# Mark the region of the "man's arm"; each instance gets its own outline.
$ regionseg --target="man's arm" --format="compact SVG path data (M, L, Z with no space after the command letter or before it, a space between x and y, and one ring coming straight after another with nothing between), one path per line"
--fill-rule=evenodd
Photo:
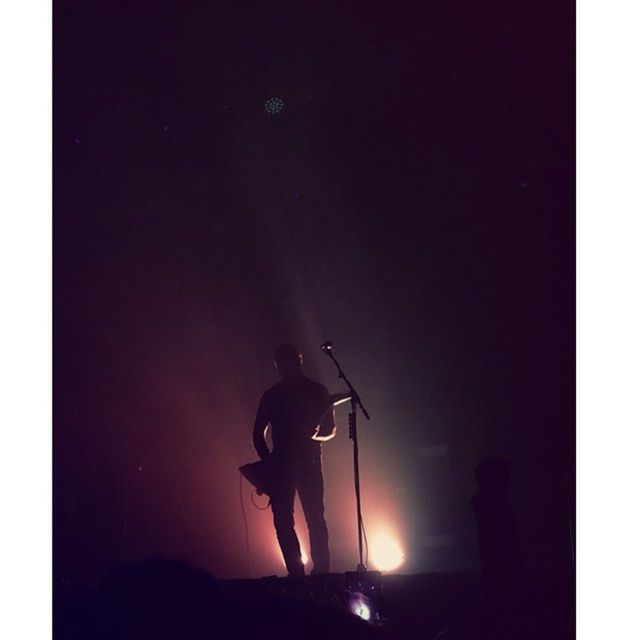
M313 440L321 442L329 441L335 437L337 429L335 423L335 418L334 409L331 403L330 395L327 389L323 386L324 405L328 408L323 415L317 428L312 438Z
M318 426L315 433L312 437L312 440L320 442L325 442L330 440L334 438L338 429L334 426L333 429L325 435L322 435L321 426Z
M266 402L264 394L259 405L258 411L255 420L253 430L253 444L258 456L262 459L267 458L270 454L270 452L266 442L266 435L269 423L269 417L266 408Z

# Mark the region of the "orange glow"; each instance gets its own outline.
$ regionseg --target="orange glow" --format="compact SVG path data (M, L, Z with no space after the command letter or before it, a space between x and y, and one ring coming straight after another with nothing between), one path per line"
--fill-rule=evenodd
M392 571L400 567L403 563L405 559L405 555L397 539L387 531L378 531L372 537L370 551L371 561L375 568L381 571Z
M282 565L286 567L285 562L280 549L276 541L275 547L274 547ZM306 552L302 547L301 550L301 557L303 565L307 565L309 561L309 560L308 556Z

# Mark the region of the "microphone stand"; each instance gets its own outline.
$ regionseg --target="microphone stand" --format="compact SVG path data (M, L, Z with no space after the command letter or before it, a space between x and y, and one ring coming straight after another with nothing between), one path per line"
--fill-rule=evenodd
M349 390L351 398L351 411L348 418L349 424L349 436L353 443L353 456L354 482L356 501L359 557L359 563L356 570L358 573L367 571L363 558L363 526L361 506L360 481L359 474L359 455L357 431L357 416L359 407L367 420L371 418L362 403L359 395L345 374L332 352L332 345L325 344L321 348L333 361L338 371L338 377L344 381Z

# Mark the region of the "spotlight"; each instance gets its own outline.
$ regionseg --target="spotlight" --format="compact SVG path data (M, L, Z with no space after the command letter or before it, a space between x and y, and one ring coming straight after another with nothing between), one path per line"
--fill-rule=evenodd
M275 97L273 98L269 98L265 103L264 108L266 113L270 115L278 115L283 111L284 107L284 103L282 99Z
M377 533L372 539L371 544L371 560L373 565L380 571L393 571L402 565L405 559L404 553L397 540L392 536L385 532Z
M347 608L351 613L372 624L376 624L382 620L380 613L380 598L382 590L382 578L380 572L376 571L368 571L364 572L347 572L345 575L345 586L346 602Z
M367 598L359 594L353 595L349 606L352 613L360 618L365 621L370 621L372 616L372 611Z

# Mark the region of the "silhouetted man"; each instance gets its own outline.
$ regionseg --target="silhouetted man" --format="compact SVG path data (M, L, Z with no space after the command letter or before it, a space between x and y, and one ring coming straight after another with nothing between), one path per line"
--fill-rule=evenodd
M509 503L510 468L506 460L495 458L487 458L478 463L475 474L480 490L471 501L477 524L479 554L482 570L486 601L490 622L502 628L504 633L515 624L519 622L520 610L519 596L523 578L523 569L518 530L513 511ZM518 635L506 635L510 638Z
M304 570L299 543L294 527L294 501L297 490L309 529L311 554L314 566L313 573L329 573L329 557L328 534L324 514L321 456L321 443L334 438L336 430L328 388L302 375L302 356L294 346L286 344L279 347L275 353L275 364L282 377L281 382L268 390L262 396L253 429L253 444L261 460L270 459L277 474L277 489L271 494L271 504L277 537L290 576L304 576ZM270 425L273 451L269 451L265 438Z

